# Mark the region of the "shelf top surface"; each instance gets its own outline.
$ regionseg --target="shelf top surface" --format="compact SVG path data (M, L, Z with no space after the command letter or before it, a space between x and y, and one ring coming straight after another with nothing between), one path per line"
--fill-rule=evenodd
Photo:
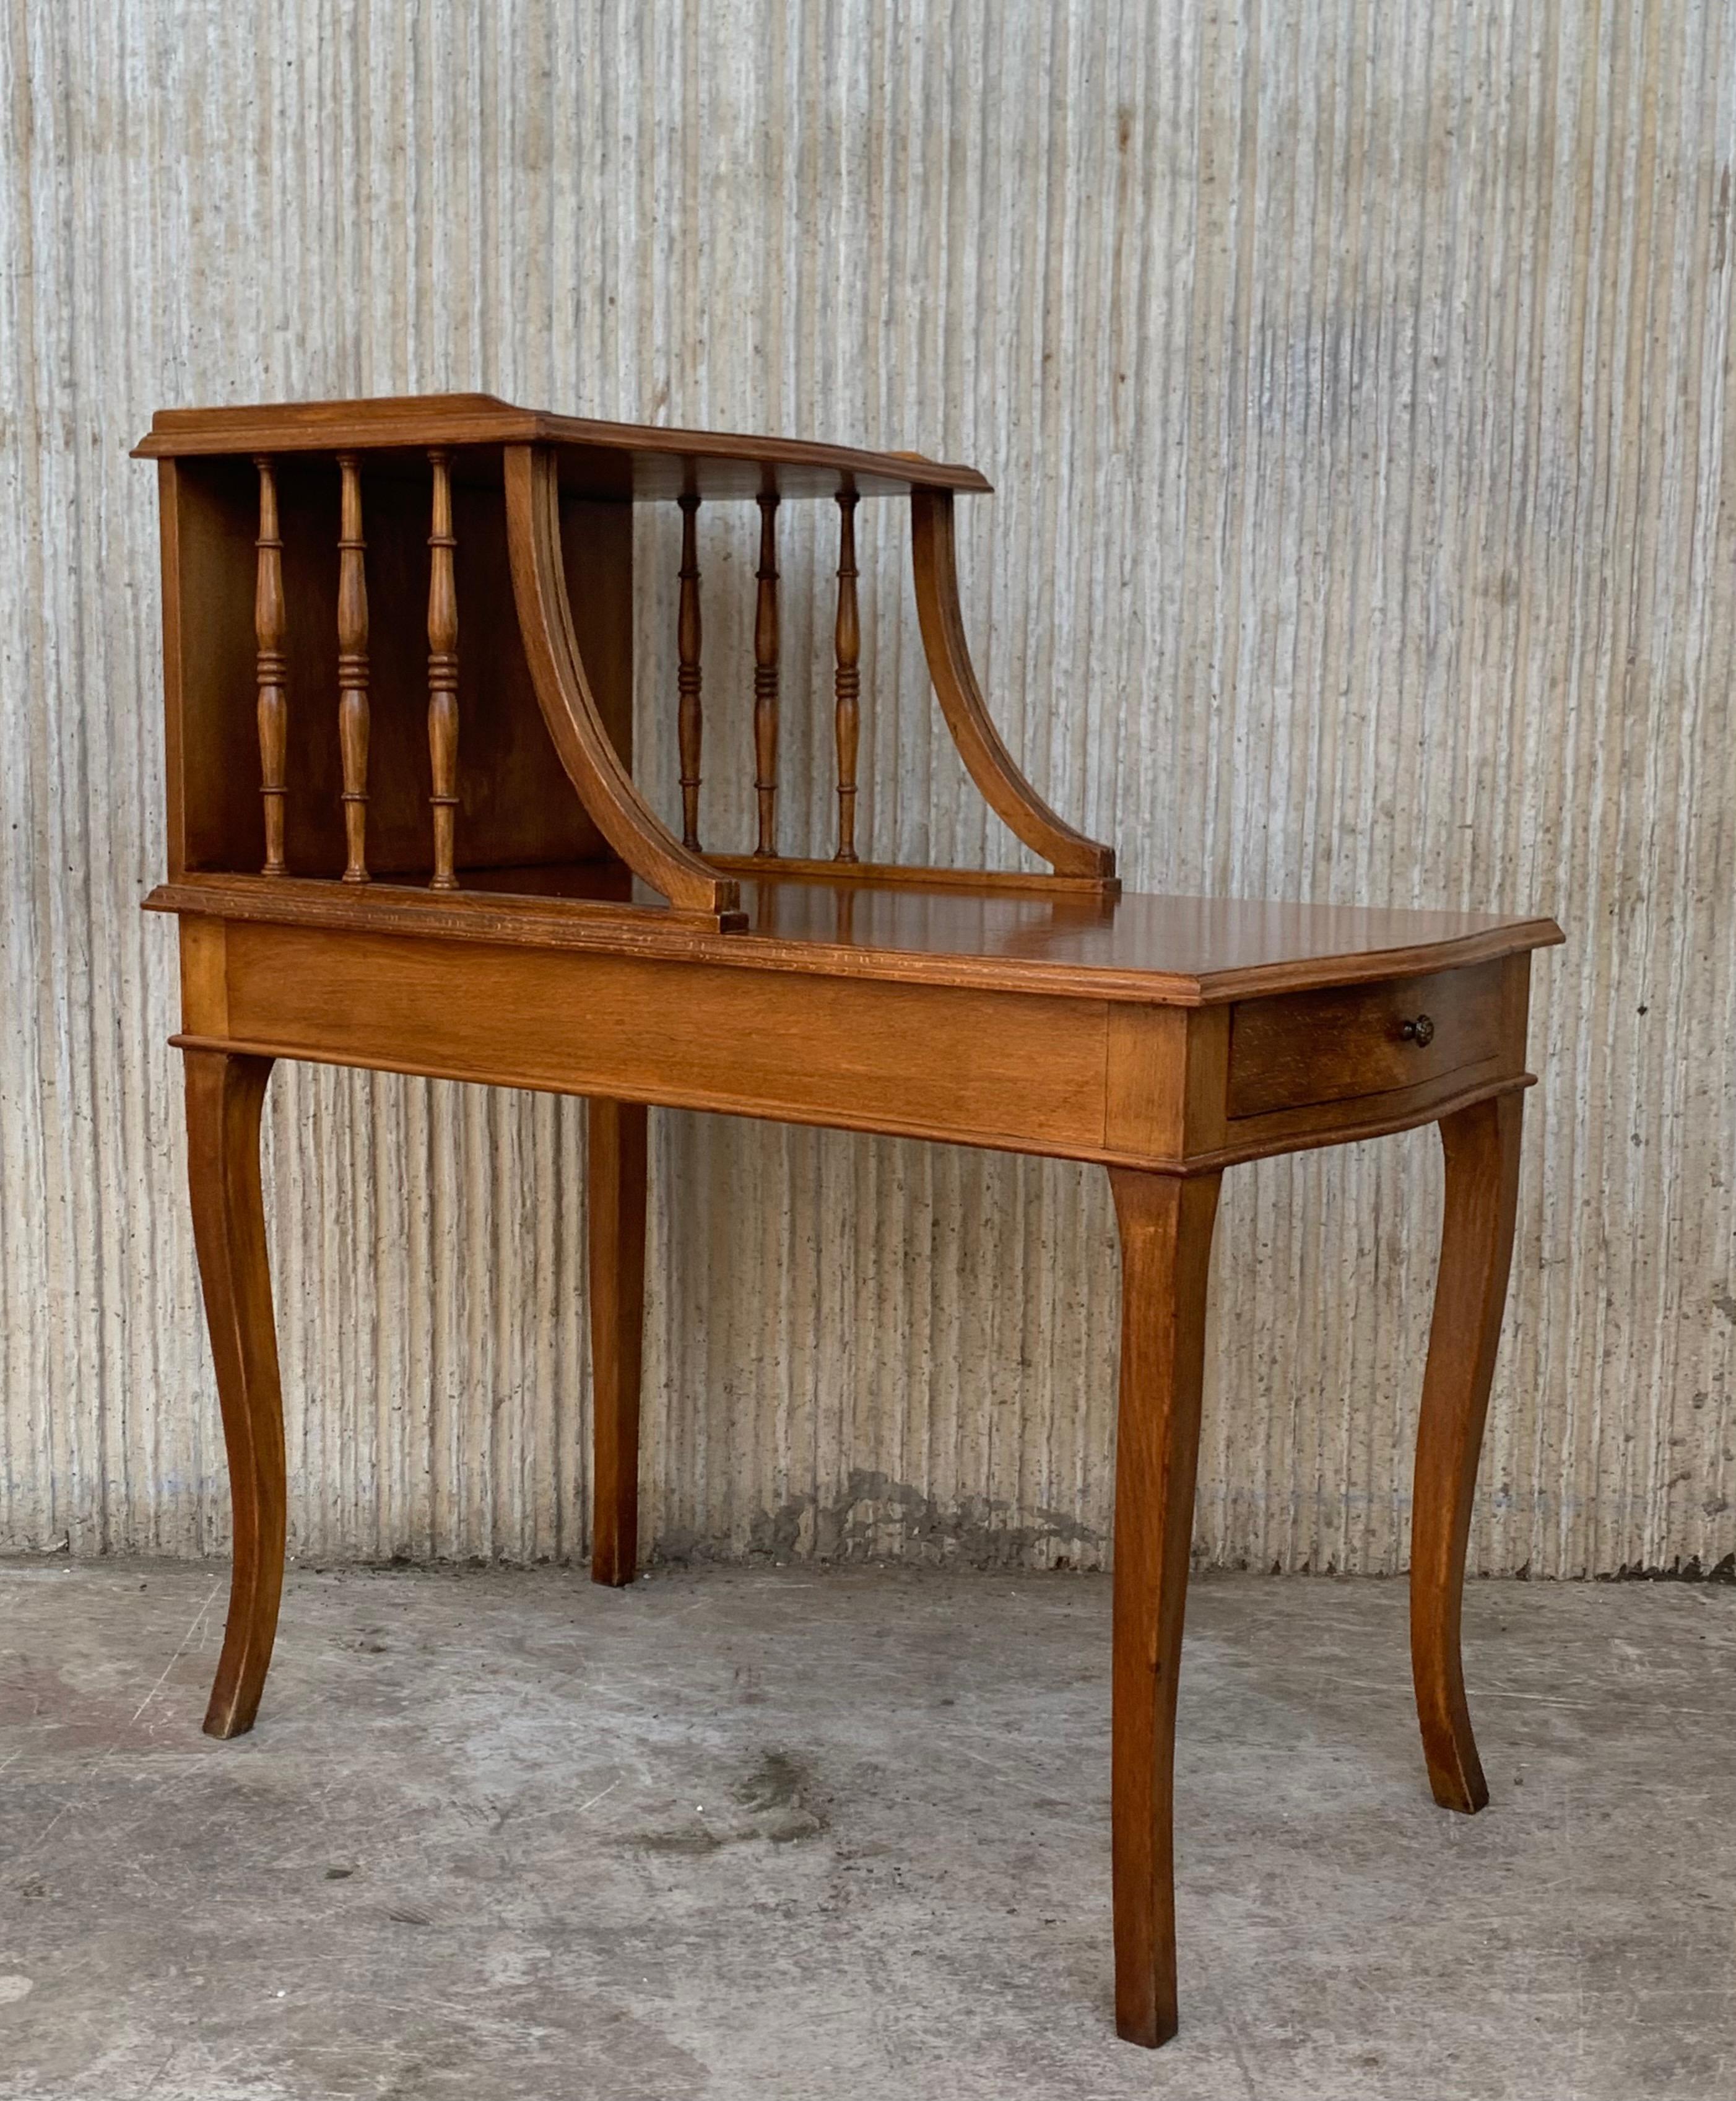
M792 438L707 432L559 416L516 406L486 394L465 393L318 402L159 409L134 457L161 458L354 451L414 455L432 447L463 451L528 443L554 445L561 452L563 485L624 500L666 500L686 493L719 499L749 498L765 493L796 498L830 497L850 487L863 496L901 495L915 489L983 493L992 486L975 469L909 453L852 449Z
M1102 898L846 877L743 876L746 931L698 934L647 909L629 929L585 919L572 905L607 896L653 906L652 893L617 880L625 872L593 865L466 873L462 891L439 897L409 877L379 880L365 896L334 883L197 875L156 894L161 909L487 940L671 954L755 968L981 984L1060 994L1197 1005L1266 993L1425 974L1560 942L1562 931L1548 918L1128 893Z

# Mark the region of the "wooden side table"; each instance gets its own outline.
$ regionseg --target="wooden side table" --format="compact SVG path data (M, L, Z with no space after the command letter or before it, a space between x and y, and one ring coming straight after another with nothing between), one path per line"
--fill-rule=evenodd
M648 1104L661 1104L1100 1161L1109 1169L1122 1241L1123 1291L1114 1590L1113 1884L1118 2029L1150 2046L1176 2031L1172 1829L1173 1734L1195 1494L1208 1254L1221 1172L1235 1162L1438 1122L1447 1157L1444 1232L1416 1455L1411 1590L1414 1679L1431 1787L1443 1806L1471 1812L1487 1800L1461 1681L1459 1630L1464 1548L1513 1236L1531 950L1562 939L1552 921L1121 895L1112 854L1051 812L1015 767L986 709L967 652L953 558L955 496L988 488L977 472L910 455L557 418L476 395L160 413L138 453L159 461L164 583L169 874L148 905L179 915L191 1199L231 1473L236 1548L227 1625L205 1728L224 1737L253 1726L275 1636L285 1540L285 1456L260 1179L259 1115L272 1060L289 1057L586 1096L596 1493L592 1575L621 1585L634 1572ZM1023 875L885 865L857 857L857 505L908 501L917 605L935 697L972 781L1043 867ZM837 843L828 859L787 858L779 848L779 511L806 498L837 506ZM758 836L742 854L701 847L703 674L696 512L718 500L755 506L758 537L753 707ZM632 503L673 501L683 515L677 692L682 811L678 835L650 808L632 777Z

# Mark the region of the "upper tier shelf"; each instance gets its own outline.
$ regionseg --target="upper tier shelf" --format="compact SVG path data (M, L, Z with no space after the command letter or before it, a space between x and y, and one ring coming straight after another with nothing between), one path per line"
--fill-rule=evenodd
M597 499L665 502L687 493L710 500L739 500L774 493L786 499L828 498L850 489L863 497L908 496L914 491L988 493L992 484L972 467L930 461L917 454L863 450L793 439L707 432L564 417L520 408L484 393L463 393L369 400L158 410L134 457L158 458L349 450L377 453L404 453L407 465L422 466L431 447L463 452L466 480L500 480L499 446L529 444L555 449L563 494Z
M1102 895L1115 887L1114 851L1062 820L1023 775L993 720L970 662L958 590L954 498L991 487L976 470L907 453L569 418L472 394L160 410L136 455L156 462L162 509L171 875L219 871L341 882L353 887L421 867L431 891L451 892L488 867L612 859L696 927L740 931L740 867L805 866L780 840L780 590L777 515L787 496L821 500L837 530L832 703L837 812L832 864L872 862L855 834L863 674L855 514L863 497L899 497L908 505L910 584L936 702L974 787L1047 873L1012 882ZM705 673L698 512L709 498L758 511L751 696L755 833L749 851L718 852L704 829ZM633 778L634 503L662 500L682 512L675 691L682 810L678 834ZM258 742L257 801L243 783ZM725 693L744 685L744 664L724 674ZM973 883L995 890L1010 878L978 870Z

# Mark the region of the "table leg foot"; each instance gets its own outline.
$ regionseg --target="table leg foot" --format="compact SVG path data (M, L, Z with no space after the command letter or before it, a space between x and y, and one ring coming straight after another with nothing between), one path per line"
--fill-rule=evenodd
M253 1726L274 1644L282 1582L286 1524L285 1458L281 1400L260 1179L259 1123L272 1059L191 1049L184 1053L190 1192L197 1251L216 1372L233 1506L233 1564L224 1641L203 1728L219 1738L241 1734Z
M637 1563L638 1491L647 1172L647 1112L644 1105L594 1097L589 1103L587 1183L588 1254L593 1391L594 1511L591 1572L594 1581L615 1587L632 1583Z
M1112 1842L1117 2031L1124 2039L1155 2048L1177 2031L1173 1836L1173 1789L1176 1696L1190 1551L1203 1376L1208 1271L1219 1185L1217 1174L1182 1179L1112 1168L1111 1176L1122 1240L1122 1317L1114 1554Z
M1483 1807L1489 1798L1465 1698L1460 1650L1460 1617L1469 1533L1483 1429L1503 1316L1514 1232L1522 1096L1517 1090L1456 1112L1439 1125L1447 1164L1442 1239L1420 1414L1415 1475L1411 1580L1411 1652L1418 1711L1432 1792L1440 1805L1469 1814Z

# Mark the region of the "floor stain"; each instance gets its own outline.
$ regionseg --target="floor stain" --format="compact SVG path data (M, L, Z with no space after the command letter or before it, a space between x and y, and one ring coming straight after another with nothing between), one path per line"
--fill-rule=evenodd
M734 1800L760 1822L760 1834L775 1843L787 1843L815 1836L826 1828L824 1818L808 1802L809 1776L803 1764L783 1750L766 1750L754 1771L735 1785Z
M828 1828L826 1817L815 1801L811 1772L802 1761L783 1749L762 1750L756 1763L728 1789L729 1810L707 1811L697 1806L691 1815L632 1834L625 1842L644 1851L678 1856L701 1857L730 1845L760 1840L780 1846L816 1838Z

